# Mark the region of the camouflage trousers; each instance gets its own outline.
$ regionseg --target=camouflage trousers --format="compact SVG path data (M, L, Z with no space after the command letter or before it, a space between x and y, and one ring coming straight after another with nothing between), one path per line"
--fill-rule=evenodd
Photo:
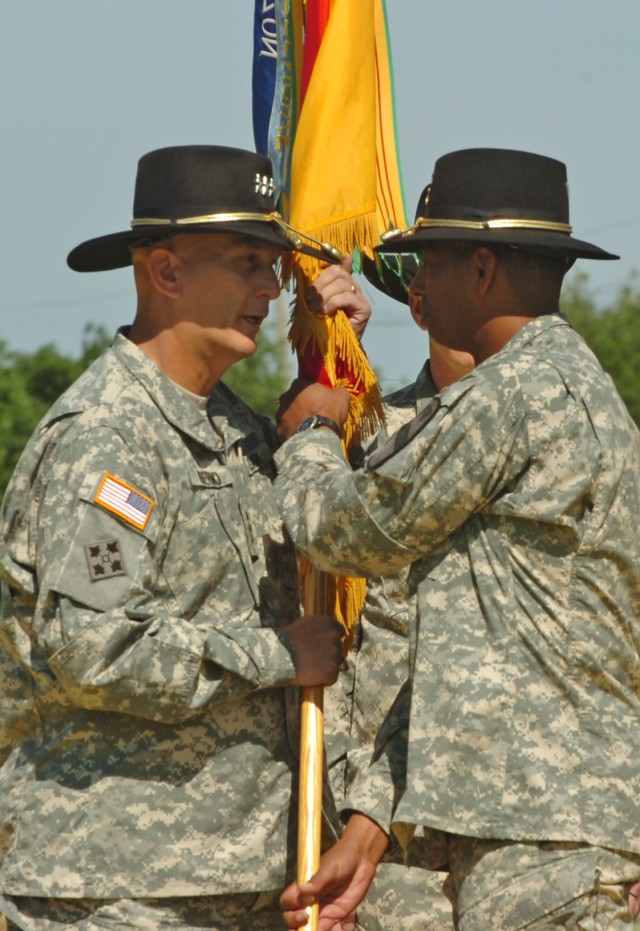
M364 901L357 911L357 928L361 931L453 931L452 905L442 888L448 874L417 867L407 867L400 864L382 862Z
M549 931L560 928L576 931L630 931L635 926L627 907L629 888L640 879L640 855L573 843L525 843L481 839L448 835L448 844L451 890L455 927L461 931L522 931Z
M283 925L282 914L278 904L280 892L269 892L184 898L99 900L91 899L47 899L27 897L0 896L0 909L8 918L8 931L15 929L22 931L246 931L278 931Z

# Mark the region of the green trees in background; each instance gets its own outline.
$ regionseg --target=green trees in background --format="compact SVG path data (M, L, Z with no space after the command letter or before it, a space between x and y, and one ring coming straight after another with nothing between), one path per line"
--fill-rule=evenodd
M79 358L73 359L63 355L52 345L45 345L32 354L11 351L4 341L0 341L0 494L4 493L5 488L21 452L36 425L56 399L102 351L110 341L105 329L89 325L84 332L82 347Z
M53 345L47 345L30 354L12 351L0 340L0 496L4 490L22 449L37 423L55 400L103 350L110 342L110 335L101 327L89 326L85 331L79 359L62 355ZM640 379L640 284L635 276L621 288L614 302L603 308L597 306L586 273L578 273L563 290L562 308L574 326L584 337L612 377L634 420L640 425L640 394L637 389ZM289 376L283 369L283 355L273 327L267 327L260 335L258 352L229 370L224 380L257 410L272 418L277 405L277 399L289 382Z
M604 369L610 374L633 419L640 427L640 393L638 389L640 382L640 279L635 275L621 288L614 302L610 305L600 309L595 305L593 296L589 291L588 274L579 271L563 291L561 306L575 328L583 337L597 356Z

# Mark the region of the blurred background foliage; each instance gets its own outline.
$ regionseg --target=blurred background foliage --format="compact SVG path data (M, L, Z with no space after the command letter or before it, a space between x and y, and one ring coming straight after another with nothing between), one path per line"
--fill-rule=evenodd
M570 283L563 288L561 306L576 330L580 333L597 356L604 369L610 374L634 421L640 427L640 394L638 390L640 382L640 279L635 273L620 290L612 304L598 308L590 291L588 275L584 272L578 272Z
M81 351L78 359L63 355L52 345L45 345L31 354L12 351L4 341L0 343L0 496L4 490L19 456L33 429L54 401L109 344L112 338L102 327L88 326L84 333ZM613 379L635 422L640 425L640 280L634 274L607 306L598 306L595 295L590 289L588 274L579 271L563 289L561 306L572 324L583 336ZM260 335L258 352L230 369L223 380L261 413L273 417L279 396L290 382L291 356L274 326L267 325ZM417 373L408 372L405 381L410 382Z

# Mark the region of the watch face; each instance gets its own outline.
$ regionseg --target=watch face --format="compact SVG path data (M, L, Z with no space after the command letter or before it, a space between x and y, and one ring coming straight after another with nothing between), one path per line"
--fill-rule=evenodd
M297 428L297 432L301 432L311 428L315 426L317 422L317 415L313 415L308 417L300 423L299 427Z

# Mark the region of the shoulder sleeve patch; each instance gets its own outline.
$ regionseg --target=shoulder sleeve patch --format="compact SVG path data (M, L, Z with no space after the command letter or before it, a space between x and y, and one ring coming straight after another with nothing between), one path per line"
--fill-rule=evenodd
M85 546L85 551L87 558L90 578L92 582L119 575L126 575L120 545L116 539L107 539Z
M142 492L134 488L122 480L106 472L101 480L93 502L116 515L129 524L140 530L145 529L156 503Z
M412 441L433 418L441 407L440 397L436 395L424 409L411 420L406 423L395 433L389 439L380 449L376 450L366 462L365 471L372 471L378 468L388 461L401 450L411 443Z

